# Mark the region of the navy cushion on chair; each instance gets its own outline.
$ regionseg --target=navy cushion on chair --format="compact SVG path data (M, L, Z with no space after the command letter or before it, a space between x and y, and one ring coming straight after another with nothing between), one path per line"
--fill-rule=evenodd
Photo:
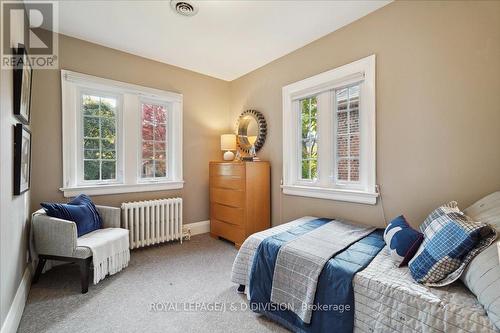
M75 222L77 227L77 233L78 237L98 229L102 228L102 220L97 209L92 201L88 196L81 194L66 204L54 203L41 203L41 205L49 216Z
M397 267L401 267L407 264L412 257L414 256L423 240L423 234L412 228L407 222L404 216L402 215L394 219L386 228L384 234L384 239L389 249L392 258Z

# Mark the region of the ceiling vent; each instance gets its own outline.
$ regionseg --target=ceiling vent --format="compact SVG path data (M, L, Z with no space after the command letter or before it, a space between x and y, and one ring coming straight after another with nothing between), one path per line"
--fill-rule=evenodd
M195 1L187 1L171 0L170 3L172 9L179 14L183 16L192 16L196 15L198 11L198 6L193 2Z

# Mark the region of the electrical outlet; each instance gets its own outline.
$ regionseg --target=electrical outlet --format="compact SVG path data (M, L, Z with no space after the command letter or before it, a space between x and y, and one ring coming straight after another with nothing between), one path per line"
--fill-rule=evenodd
M183 239L188 240L190 240L191 234L191 229L189 227L185 226L183 226L183 236L182 234Z

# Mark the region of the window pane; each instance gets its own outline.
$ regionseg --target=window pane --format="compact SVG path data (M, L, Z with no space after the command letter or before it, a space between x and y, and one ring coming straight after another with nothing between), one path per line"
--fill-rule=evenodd
M143 178L150 178L154 177L154 161L152 160L143 160L142 163L142 172L141 174Z
M301 179L309 180L313 180L318 177L317 170L317 160L318 156L317 151L318 146L317 139L317 99L314 95L314 97L307 98L300 101L301 132L302 136L301 142L302 148Z
M346 112L341 112L337 114L337 133L340 134L347 134L348 132L348 113Z
M154 118L154 110L152 105L150 104L142 104L142 113L143 121L148 121L146 122L152 123Z
M349 164L347 159L342 159L338 161L338 179L343 181L347 181L348 179L348 164Z
M90 161L84 161L84 180L100 180L100 162L97 160L94 160Z
M153 159L154 157L154 141L143 141L142 152L142 158L145 159Z
M116 105L116 99L108 98L101 98L100 109L100 115L103 117L113 118L115 117Z
M347 135L339 135L337 138L337 156L340 157L348 157L349 154L348 139Z
M158 125L155 126L154 137L155 141L165 141L166 131L166 127L167 126L158 124Z
M102 161L102 179L105 180L115 179L116 177L116 169L115 171L116 165L115 161Z
M311 178L310 169L310 161L308 160L302 160L302 176L301 174L302 179L309 179Z
M116 179L116 161L117 157L116 150L116 117L117 99L115 98L96 95L82 94L83 123L83 154L84 180L90 181L111 180Z
M84 139L84 148L87 149L99 149L99 139Z
M359 111L357 110L353 111L350 111L349 113L349 117L350 133L360 132L359 131Z
M164 105L160 105L148 103L142 103L141 107L142 119L142 128L141 132L142 138L142 155L141 178L148 178L167 177L167 150L166 139L168 135L167 130L167 109Z
M115 160L116 158L116 151L112 150L102 150L101 154L101 158L104 160Z
M165 160L155 160L155 177L165 177L166 175L166 164Z
M335 91L336 105L335 119L336 123L336 152L337 180L350 182L348 181L356 182L360 180L359 167L360 146L359 103L359 99L360 87L358 83L354 85L346 88L339 89Z
M161 124L165 124L167 115L166 114L166 108L162 106L155 106L155 110L154 117L156 123Z
M158 159L162 160L166 159L166 142L155 142L154 147L154 154L156 159Z
M143 121L142 130L142 136L143 140L153 140L154 138L154 125L145 121Z
M351 181L359 181L359 159L352 159L350 162L350 177Z
M103 150L114 150L115 148L114 138L105 138L101 140L101 146Z
M99 159L100 155L100 151L97 149L85 149L84 152L84 159Z
M101 121L101 135L103 138L114 139L115 135L115 119L113 118L102 118Z
M84 130L84 137L93 138L98 138L99 136L99 118L95 117L84 117L84 124L83 122Z
M86 115L99 115L99 97L95 96L83 95L82 98L83 114Z
M354 134L356 135L352 135L349 137L350 143L350 157L359 157L360 153L359 148L359 134Z

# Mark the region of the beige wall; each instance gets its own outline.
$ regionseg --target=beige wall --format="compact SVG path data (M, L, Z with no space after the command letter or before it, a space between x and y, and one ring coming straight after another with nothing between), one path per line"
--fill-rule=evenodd
M184 210L185 224L208 219L208 161L221 158L219 135L227 130L229 102L229 83L189 71L69 37L59 35L59 60L60 68L159 89L181 93L184 97L183 120L183 167L185 183L184 188L178 191L149 192L98 196L92 196L96 203L120 207L121 202L178 196L184 197ZM61 98L60 72L53 70L40 70L35 72L33 84L32 111L33 137L32 210L37 210L41 201L51 201L60 202L66 200L59 189L62 185Z
M17 291L21 283L27 264L27 250L30 197L30 191L21 195L13 196L13 138L14 134L13 126L19 122L13 115L13 70L3 69L0 72L0 159L1 163L0 170L0 326L7 330L17 324L12 316L7 323L6 319ZM16 26L19 37L22 26Z
M340 217L383 226L381 204L373 206L281 195L280 182L282 175L282 113L281 88L288 84L353 61L371 54L377 55L377 182L381 185L386 215L388 220L403 212L415 226L420 224L428 213L439 204L454 199L464 207L488 193L500 188L500 2L464 2L448 1L442 2L398 1L257 70L231 83L231 121L235 120L239 112L247 108L254 108L263 112L269 124L269 139L259 154L261 158L270 160L272 165L272 219L274 225L305 215Z
M283 86L374 53L377 57L377 181L382 187L385 211L388 219L404 212L415 226L438 204L455 198L463 207L489 192L500 189L500 156L498 149L500 138L500 2L408 2L398 1L232 82L226 82L72 38L60 36L60 63L62 68L127 82L184 93L184 177L186 184L182 191L136 193L123 195L95 196L96 203L118 206L123 201L182 195L185 199L185 217L187 223L208 219L208 160L220 158L218 135L233 127L238 114L246 108L256 108L266 115L269 128L268 140L259 156L272 162L272 221L277 224L305 215L332 216L383 226L381 203L374 206L282 195L279 187L282 173L282 119L281 90ZM40 200L64 201L59 189L62 181L60 81L58 71L39 71L35 73L33 103L33 157L32 210L36 209Z

